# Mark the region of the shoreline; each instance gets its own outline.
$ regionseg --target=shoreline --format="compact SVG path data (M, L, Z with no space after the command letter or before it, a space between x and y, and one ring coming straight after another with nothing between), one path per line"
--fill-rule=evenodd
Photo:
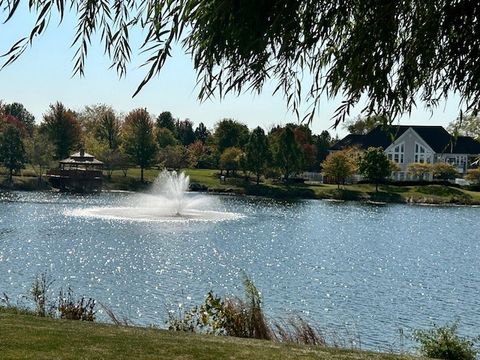
M337 185L323 184L308 185L304 184L297 184L287 185L275 183L261 183L257 185L242 178L230 178L225 181L221 182L217 175L218 170L190 169L185 171L190 177L190 191L219 195L252 196L268 199L287 200L309 199L335 201L352 201L380 206L388 204L412 204L422 206L459 206L480 207L480 192L440 184L396 185L383 184L379 186L379 191L375 193L375 186L371 184L350 184L338 189ZM134 174L127 176L114 176L110 179L105 177L102 191L116 193L133 193L145 191L154 180L158 171L150 170L150 175L145 183L141 183ZM39 191L48 192L53 190L45 180L39 181L37 177L29 176L15 176L13 184L8 186L5 180L0 182L0 191Z

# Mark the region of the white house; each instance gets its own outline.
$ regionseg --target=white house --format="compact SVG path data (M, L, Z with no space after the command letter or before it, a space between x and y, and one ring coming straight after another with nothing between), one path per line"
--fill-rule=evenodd
M459 174L463 176L472 164L480 155L480 143L472 138L465 136L461 136L455 137L451 135L441 126L414 126L402 125L400 126L393 126L387 129L379 126L364 135L360 135L350 134L335 144L330 150L333 151L342 149L353 146L357 146L361 149L366 149L369 147L382 147L390 160L396 162L401 169L392 176L397 180L410 180L407 170L407 166L412 163L431 163L444 162L449 163L455 166Z

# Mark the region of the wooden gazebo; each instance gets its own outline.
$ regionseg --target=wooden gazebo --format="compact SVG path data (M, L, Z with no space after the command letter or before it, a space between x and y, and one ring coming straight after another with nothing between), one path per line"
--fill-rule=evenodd
M83 192L92 192L101 190L102 184L102 178L103 162L97 160L94 156L87 153L82 149L78 152L63 160L59 161L59 168L50 170L46 173L52 186L53 187L64 191Z

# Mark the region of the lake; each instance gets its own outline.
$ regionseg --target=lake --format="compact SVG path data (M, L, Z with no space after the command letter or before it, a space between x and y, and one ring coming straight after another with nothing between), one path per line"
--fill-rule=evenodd
M90 297L110 307L120 317L126 317L135 324L165 326L168 311L201 303L209 290L219 295L242 295L242 274L248 274L262 293L266 315L272 319L299 314L314 325L323 329L328 337L373 350L400 350L405 340L399 332L409 335L412 330L459 319L461 334L479 335L480 323L480 208L400 205L372 205L348 202L308 201L283 202L256 198L207 195L210 209L239 215L222 221L136 221L77 216L76 212L89 208L118 206L129 202L133 195L126 193L105 193L87 196L34 192L0 193L0 293L6 293L13 303L31 304L26 297L36 274L46 271L55 282L51 285L57 295L58 289L72 287L76 295ZM406 339L406 348L413 345Z

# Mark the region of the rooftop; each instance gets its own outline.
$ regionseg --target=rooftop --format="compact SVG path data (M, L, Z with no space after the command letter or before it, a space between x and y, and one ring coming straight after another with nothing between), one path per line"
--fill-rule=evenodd
M461 136L455 137L451 135L441 126L398 125L387 128L382 126L378 126L365 135L350 134L345 137L332 146L330 150L339 150L353 146L358 146L363 149L370 147L379 147L386 148L406 131L411 128L437 153L480 154L480 143L472 138L465 136Z

